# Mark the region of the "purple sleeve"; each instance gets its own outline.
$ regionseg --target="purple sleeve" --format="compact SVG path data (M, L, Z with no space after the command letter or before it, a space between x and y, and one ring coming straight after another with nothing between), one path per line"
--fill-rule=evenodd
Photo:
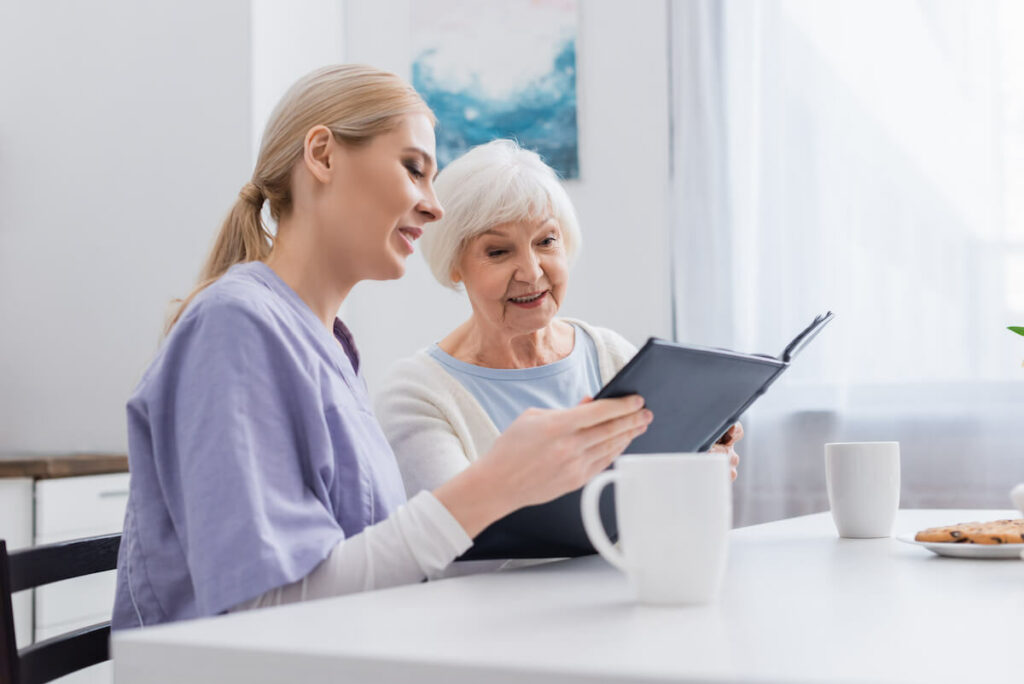
M193 584L199 615L215 614L269 590L301 579L326 557L344 534L330 507L321 466L313 466L310 453L316 453L320 462L331 462L323 453L331 448L324 424L324 412L319 386L299 348L289 344L289 331L255 304L225 297L205 299L200 310L189 312L168 342L158 376L147 380L146 400L155 473Z

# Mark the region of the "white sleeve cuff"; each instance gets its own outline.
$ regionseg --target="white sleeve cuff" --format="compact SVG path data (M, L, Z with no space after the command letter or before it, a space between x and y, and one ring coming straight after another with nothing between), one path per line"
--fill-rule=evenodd
M427 577L436 578L457 557L469 549L474 542L461 525L441 502L429 491L424 490L417 494L398 512L402 518L400 526L406 541Z

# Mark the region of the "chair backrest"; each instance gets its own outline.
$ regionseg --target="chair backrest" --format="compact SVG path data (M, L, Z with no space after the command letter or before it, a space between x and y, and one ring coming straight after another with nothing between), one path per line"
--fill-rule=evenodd
M109 659L110 621L104 622L50 638L18 650L16 645L11 597L13 593L63 580L115 569L121 534L111 534L35 547L8 553L5 541L0 539L0 684L40 684Z

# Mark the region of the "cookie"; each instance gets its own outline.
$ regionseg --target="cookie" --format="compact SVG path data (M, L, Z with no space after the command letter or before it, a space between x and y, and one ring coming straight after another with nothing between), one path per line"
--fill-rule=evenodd
M930 528L917 533L914 540L926 542L964 543L996 545L997 544L1019 544L1024 543L1024 519L1012 519L989 522L973 522L941 527Z

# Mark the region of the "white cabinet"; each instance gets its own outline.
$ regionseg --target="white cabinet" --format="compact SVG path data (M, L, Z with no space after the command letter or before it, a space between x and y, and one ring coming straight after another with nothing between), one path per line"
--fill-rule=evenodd
M35 487L35 544L39 545L77 538L117 532L122 528L128 492L128 473L37 480ZM37 641L80 627L109 619L113 603L116 571L110 571L39 587L35 593L35 637Z
M20 478L0 478L0 537L7 540L9 550L85 537L118 532L122 529L128 492L129 473L110 474L44 479ZM19 648L64 632L110 619L114 596L116 570L56 583L14 595L15 629ZM109 684L111 677L110 663L104 663L57 680L61 684Z
M33 478L0 478L0 539L5 539L8 552L31 546L33 542ZM16 644L20 648L32 643L33 596L31 590L13 594L12 603L15 620Z

